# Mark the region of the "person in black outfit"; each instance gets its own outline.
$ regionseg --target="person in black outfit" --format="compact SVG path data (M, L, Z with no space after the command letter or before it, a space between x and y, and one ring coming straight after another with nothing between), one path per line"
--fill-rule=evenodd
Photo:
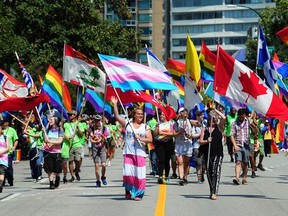
M207 120L207 127L202 129L200 137L200 142L199 140L200 145L203 145L204 159L206 164L207 172L207 177L210 189L210 199L215 200L217 199L217 196L219 187L221 172L221 167L224 155L223 154L222 133L224 129L225 121L225 117L222 113L215 109L214 108L214 112L210 114Z
M161 184L165 183L169 183L169 177L168 179L170 168L170 160L174 152L174 143L173 141L174 131L173 129L174 125L173 121L167 121L166 117L165 116L161 110L158 111L159 114L160 122L157 123L154 131L153 132L155 148L156 148L156 152L158 160L158 170L159 174L158 183ZM163 172L165 169L165 177L163 180Z

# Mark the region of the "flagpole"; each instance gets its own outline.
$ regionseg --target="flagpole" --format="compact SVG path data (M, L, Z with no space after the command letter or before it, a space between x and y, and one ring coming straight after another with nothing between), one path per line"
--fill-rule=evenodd
M207 166L207 171L209 172L210 155L211 153L211 142L209 142L208 151ZM216 66L219 60L219 45L220 47L219 41L219 37L218 40L217 49L217 53ZM213 106L215 98L215 92L213 95L212 102L212 106ZM210 125L212 127L213 118L210 114L211 118ZM212 138L212 131L212 130L208 132L210 132L209 137ZM210 176L208 175L207 175L208 177Z
M66 47L66 43L64 42L63 56L63 60L62 73L62 87L61 85L62 89L62 104L63 106L61 106L61 116L63 120L64 117L64 108L63 110L64 105L64 77L63 79L64 75L64 59Z
M45 129L44 125L41 118L37 107L35 107L39 120L42 127L43 128L45 137L49 137L47 135L47 133Z
M77 91L76 89L77 94L76 92L77 96L76 101L76 109L75 109L77 113L78 107L79 93L79 88L80 88L78 84L77 86ZM62 98L63 98L63 97L62 96ZM64 105L64 104L63 103L63 105Z

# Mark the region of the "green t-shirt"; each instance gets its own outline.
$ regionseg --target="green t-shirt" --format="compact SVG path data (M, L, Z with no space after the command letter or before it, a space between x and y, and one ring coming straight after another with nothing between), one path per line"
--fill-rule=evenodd
M85 135L84 133L85 131L85 127L84 129L83 124L76 122L66 122L64 125L64 135L70 138L72 138L73 134L75 133L77 124L78 124L79 129L83 134L81 137L76 133L73 140L72 139L72 143L70 143L64 139L65 144L69 144L72 148L78 148L83 146L82 142L82 136L86 136ZM69 143L66 143L67 142Z
M37 138L37 146L39 149L43 149L44 138L43 137L43 132L41 131L37 131L36 134L40 136Z
M155 118L152 118L152 119L148 121L147 125L149 126L152 131L154 131L156 126L157 122Z
M7 140L9 144L9 152L8 152L9 154L13 153L12 148L14 145L14 143L17 139L18 141L18 136L16 130L14 128L10 127L6 128L8 129L3 130L4 137L5 135L7 138Z
M86 135L85 132L87 131L88 127L86 122L81 122L80 124L79 122L79 126L81 124L84 130L83 135L80 139L83 146L85 145L85 139Z
M234 117L233 117L229 115L227 115L227 124L225 129L226 133L226 136L231 136L231 131L232 123L237 119L237 115L236 113Z
M36 128L31 128L33 129L28 129L27 131L30 135L28 135L29 139L29 145L30 149L36 147L37 145L37 138L36 138L32 136L29 136L32 135L36 135L37 131Z

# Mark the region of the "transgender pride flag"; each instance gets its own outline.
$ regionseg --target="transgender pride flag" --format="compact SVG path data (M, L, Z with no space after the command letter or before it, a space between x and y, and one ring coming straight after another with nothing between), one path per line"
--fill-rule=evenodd
M166 90L176 90L177 88L173 83L171 78L165 74L153 68L134 62L117 57L99 54L98 55L112 84L115 88L119 88L123 91L134 90L151 90L155 89Z

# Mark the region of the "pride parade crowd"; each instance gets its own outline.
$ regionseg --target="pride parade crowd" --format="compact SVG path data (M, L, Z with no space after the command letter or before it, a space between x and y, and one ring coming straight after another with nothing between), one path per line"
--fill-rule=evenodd
M88 146L89 154L95 165L95 187L109 184L109 171L106 173L106 165L111 167L116 147L123 147L123 185L125 189L125 198L140 201L145 194L146 174L156 175L158 184L169 184L170 179L179 179L179 186L186 186L189 182L189 169L191 165L195 168L198 182L200 184L207 180L209 184L210 200L216 200L220 181L224 147L226 144L231 163L235 162L235 178L231 179L235 185L248 184L247 175L248 167L251 166L251 177L255 179L257 170L265 171L263 161L265 157L270 157L275 150L275 129L271 120L264 117L259 117L254 111L250 113L245 109L236 110L233 106L226 115L221 106L193 113L182 107L178 111L176 119L167 120L164 114L160 109L154 116L147 116L145 124L143 111L141 108L129 109L128 117L119 114L116 97L112 97L111 101L113 105L114 119L108 119L98 114L93 116L79 115L73 110L68 113L70 119L64 123L52 112L48 114L48 121L44 128L39 120L31 122L31 115L18 116L24 123L19 131L13 128L13 123L18 119L2 118L0 129L0 193L6 185L14 186L13 163L13 153L19 144L20 136L26 137L29 147L29 160L32 180L36 183L44 177L43 170L48 174L49 182L49 189L53 190L59 187L61 182L65 184L81 180L81 165L84 158L84 148ZM288 135L276 148L287 151ZM152 171L148 174L146 168L146 157L149 156Z

